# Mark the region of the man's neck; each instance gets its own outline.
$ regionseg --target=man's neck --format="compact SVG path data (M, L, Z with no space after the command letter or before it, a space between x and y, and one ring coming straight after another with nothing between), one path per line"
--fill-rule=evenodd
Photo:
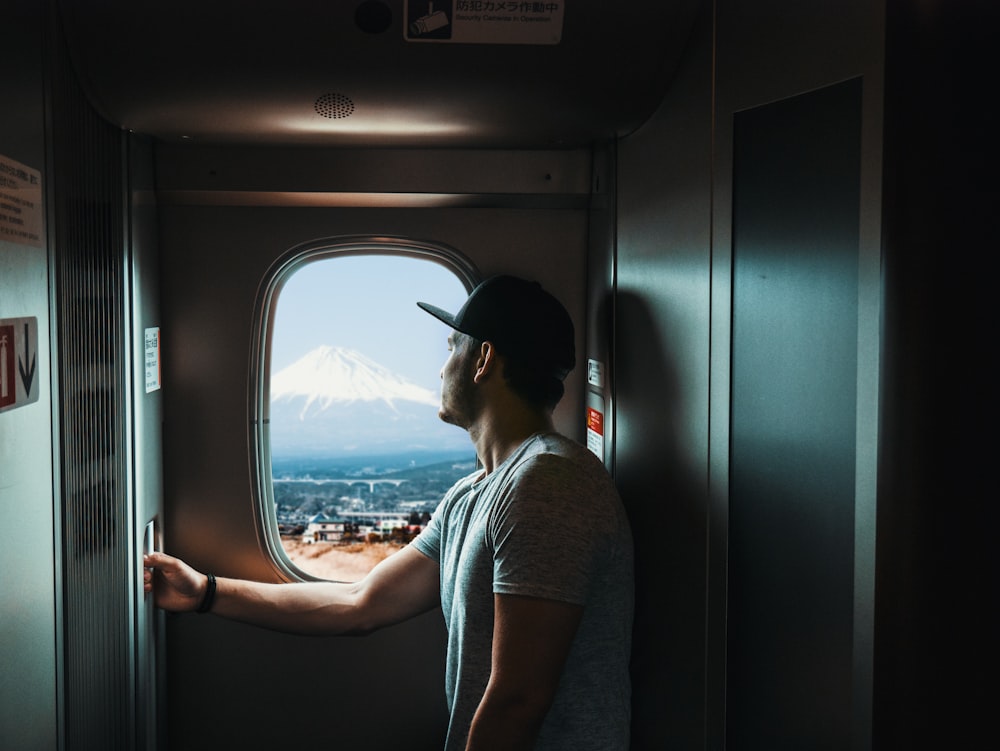
M536 433L554 431L551 414L538 412L518 404L486 411L468 431L487 475L506 460L522 443Z

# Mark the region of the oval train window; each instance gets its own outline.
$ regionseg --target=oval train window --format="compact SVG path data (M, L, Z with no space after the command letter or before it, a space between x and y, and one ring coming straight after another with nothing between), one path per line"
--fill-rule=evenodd
M429 253L426 244L415 254L399 241L385 247L376 242L313 250L279 269L264 306L267 316L260 398L263 415L258 466L263 519L275 564L296 577L354 581L412 539L427 522L447 489L459 478L475 469L476 456L466 431L439 421L440 370L447 356L447 327L416 307L420 299L457 311L475 280L473 270Z

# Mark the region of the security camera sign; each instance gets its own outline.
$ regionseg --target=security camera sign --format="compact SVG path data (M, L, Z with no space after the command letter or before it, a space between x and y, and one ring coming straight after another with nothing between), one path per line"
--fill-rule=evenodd
M38 348L37 318L33 317L0 320L0 412L14 409L37 401L39 397Z
M522 0L406 0L405 9L404 36L408 42L446 42L478 44L555 45L561 41L565 0L556 0L533 2Z

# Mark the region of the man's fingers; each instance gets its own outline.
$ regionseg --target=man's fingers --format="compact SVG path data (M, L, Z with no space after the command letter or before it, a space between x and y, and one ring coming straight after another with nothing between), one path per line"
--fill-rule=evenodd
M146 568L160 568L174 563L176 559L163 553L157 552L154 552L144 555L143 561Z

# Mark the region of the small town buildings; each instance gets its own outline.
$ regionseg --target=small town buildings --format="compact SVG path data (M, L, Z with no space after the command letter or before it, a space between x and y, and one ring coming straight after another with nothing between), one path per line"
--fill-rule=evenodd
M323 542L340 542L344 535L346 522L341 519L332 519L320 513L311 518L302 537L302 541L306 543Z

